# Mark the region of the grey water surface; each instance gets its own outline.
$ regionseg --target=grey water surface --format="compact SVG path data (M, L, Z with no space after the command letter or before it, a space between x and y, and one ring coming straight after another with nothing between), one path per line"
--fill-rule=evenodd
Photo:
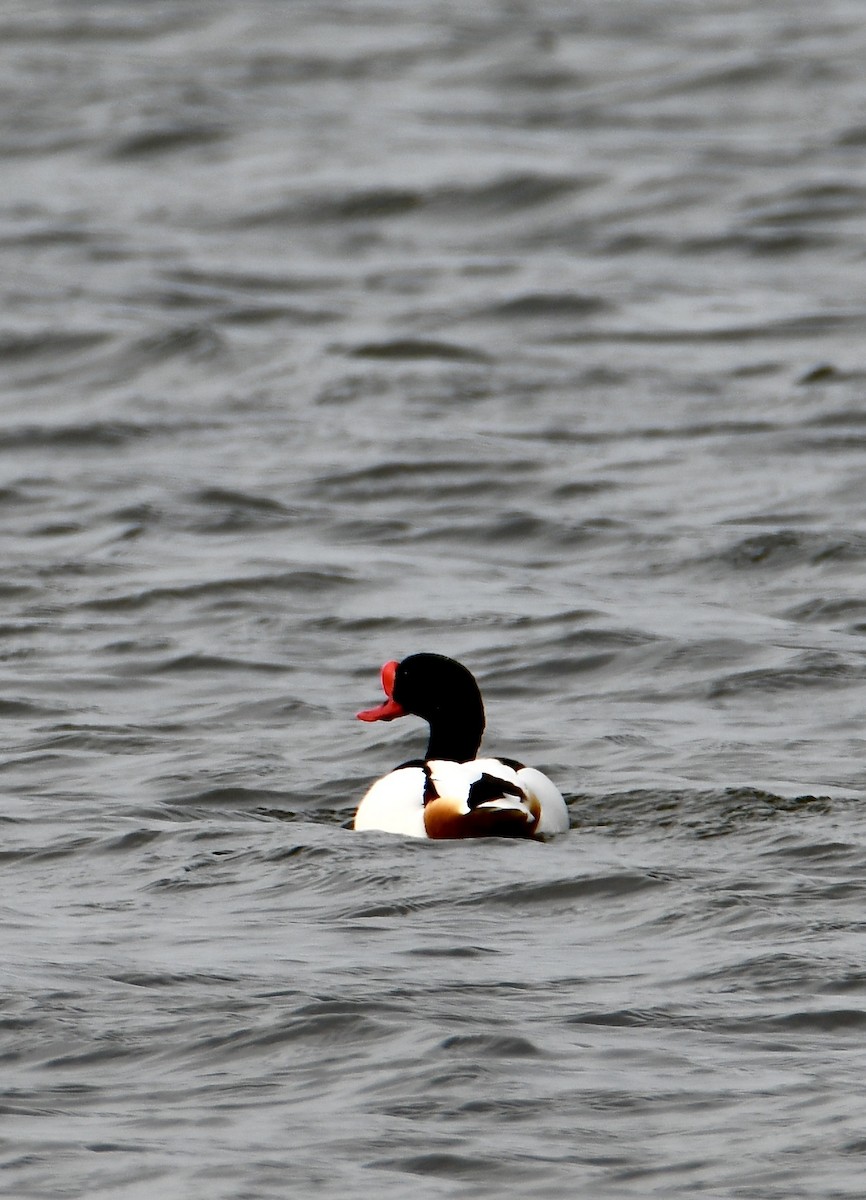
M245 0L7 0L0 10L0 717L0 1193L15 1200L530 1197L788 1199L866 1196L866 9L860 1L535 0ZM488 705L487 749L542 766L567 794L573 829L551 843L424 843L350 830L353 809L371 779L424 749L420 722L362 726L352 714L378 700L381 663L423 649L457 656L479 676Z

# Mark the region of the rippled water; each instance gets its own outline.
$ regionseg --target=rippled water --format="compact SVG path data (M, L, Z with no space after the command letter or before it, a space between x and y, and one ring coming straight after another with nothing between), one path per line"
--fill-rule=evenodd
M12 0L1 11L0 511L3 756L0 1040L1 1192L17 1197L538 1197L861 1197L864 1163L866 787L866 362L866 23L860 3L498 3L59 1L36 7ZM380 663L424 648L462 658L480 678L488 704L487 748L545 767L569 798L572 832L548 844L410 842L347 828L368 781L424 746L418 722L361 726L352 714L377 699Z

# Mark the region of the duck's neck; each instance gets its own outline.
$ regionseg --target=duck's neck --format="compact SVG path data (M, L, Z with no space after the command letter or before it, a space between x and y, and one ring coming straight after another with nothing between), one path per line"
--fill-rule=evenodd
M437 714L430 722L430 735L426 755L426 760L439 759L457 762L466 762L475 759L480 746L484 729L484 715L482 710L450 714Z

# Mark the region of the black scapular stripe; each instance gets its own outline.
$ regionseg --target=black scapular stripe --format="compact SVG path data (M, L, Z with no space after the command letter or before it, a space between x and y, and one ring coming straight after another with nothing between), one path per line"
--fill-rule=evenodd
M438 793L432 778L431 768L426 760L416 759L414 760L409 760L401 764L394 770L401 770L407 768L421 768L424 772L425 776L423 796L423 800L424 806L432 800L438 798Z
M506 780L487 773L482 773L481 777L472 783L467 799L468 806L471 810L486 802L505 798L509 796L525 799L525 794L519 786Z

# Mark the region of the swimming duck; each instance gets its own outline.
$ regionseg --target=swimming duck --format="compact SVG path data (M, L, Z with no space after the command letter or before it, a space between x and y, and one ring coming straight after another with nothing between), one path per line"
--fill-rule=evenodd
M466 666L439 654L420 653L383 665L381 679L386 698L379 706L356 713L360 721L388 721L411 714L428 721L431 732L425 758L408 761L375 782L364 796L355 815L354 828L438 839L494 836L529 838L562 832L570 828L567 810L561 793L545 774L512 759L476 758L485 726L483 701L476 681Z

